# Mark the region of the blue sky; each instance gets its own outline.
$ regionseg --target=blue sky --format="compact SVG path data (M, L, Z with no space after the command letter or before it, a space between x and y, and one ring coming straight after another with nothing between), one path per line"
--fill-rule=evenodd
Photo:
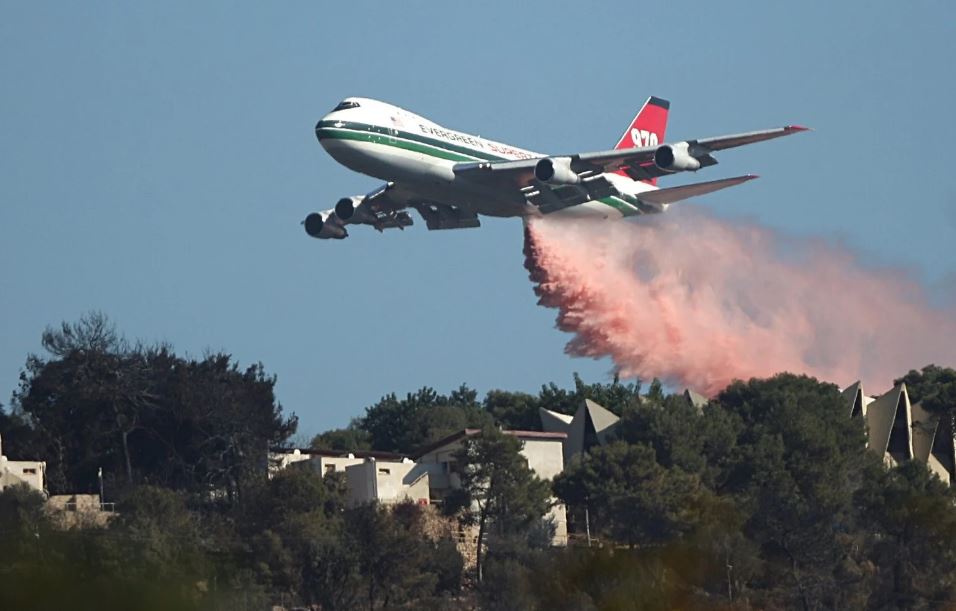
M101 309L131 338L170 341L182 354L224 349L244 364L261 360L279 378L277 394L285 409L300 415L303 437L346 423L387 392L405 393L427 384L445 392L465 381L483 392L493 387L533 391L551 380L567 386L575 370L591 381L608 380L610 362L572 359L562 353L568 337L554 329L554 311L538 308L522 263L520 221L486 219L479 231L426 232L422 222L405 232L355 231L343 242L309 240L298 223L308 214L380 184L337 165L314 140L313 124L339 100L351 94L385 99L448 126L536 150L556 153L606 149L613 145L642 101L651 93L672 100L668 138L701 137L800 122L816 129L810 134L724 153L698 180L756 172L761 180L699 200L721 216L747 218L794 234L832 237L862 252L865 261L903 266L934 286L951 286L956 268L956 186L949 147L955 141L953 60L956 56L956 5L947 2L641 3L404 3L33 3L1 1L0 14L0 401L6 404L28 352L38 352L43 327Z

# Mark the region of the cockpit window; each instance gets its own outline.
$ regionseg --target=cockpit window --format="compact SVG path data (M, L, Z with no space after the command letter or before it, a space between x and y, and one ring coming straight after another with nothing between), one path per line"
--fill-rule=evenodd
M333 112L348 109L355 108L359 107L359 103L351 100L346 100L338 104L333 110Z

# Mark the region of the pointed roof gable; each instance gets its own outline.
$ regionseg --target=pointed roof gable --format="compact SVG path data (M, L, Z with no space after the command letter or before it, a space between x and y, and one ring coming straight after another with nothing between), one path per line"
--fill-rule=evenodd
M573 416L552 411L545 408L539 408L539 415L542 425L543 430L549 432L559 432L568 433L573 419Z
M942 418L936 433L931 453L946 470L950 474L951 480L956 480L956 442L953 430L951 418Z
M619 421L619 417L595 402L585 398L585 406L587 416L591 423L600 443L603 445L607 442L607 436L610 431Z
M857 381L842 391L842 397L846 400L851 417L859 415L865 415L866 410L866 406L864 402L864 395L861 381Z
M698 411L702 410L704 406L708 403L708 398L696 392L689 388L686 388L683 394L684 398L694 407L698 409Z
M911 406L912 422L912 441L914 457L924 462L927 462L931 454L934 443L935 437L939 428L939 417L923 409L920 402Z
M911 429L912 422L909 401L904 382L878 398L868 405L866 412L866 421L868 428L868 447L882 456L886 452L902 454L907 458L912 458L913 452Z

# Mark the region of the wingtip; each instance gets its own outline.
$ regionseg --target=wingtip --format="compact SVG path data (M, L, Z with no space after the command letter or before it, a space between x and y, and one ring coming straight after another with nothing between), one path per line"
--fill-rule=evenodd
M789 125L783 128L789 132L813 131L813 128L808 127L799 125Z
M749 174L745 176L745 179L749 181L750 180L758 179L761 176L754 174Z

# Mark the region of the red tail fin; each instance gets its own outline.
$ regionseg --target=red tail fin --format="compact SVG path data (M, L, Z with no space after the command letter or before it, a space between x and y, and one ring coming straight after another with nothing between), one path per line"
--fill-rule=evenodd
M620 149L653 146L664 143L669 106L669 101L651 95L642 107L628 128L616 144L615 149ZM642 181L651 184L656 184L656 179ZM624 174L623 170L618 172Z

